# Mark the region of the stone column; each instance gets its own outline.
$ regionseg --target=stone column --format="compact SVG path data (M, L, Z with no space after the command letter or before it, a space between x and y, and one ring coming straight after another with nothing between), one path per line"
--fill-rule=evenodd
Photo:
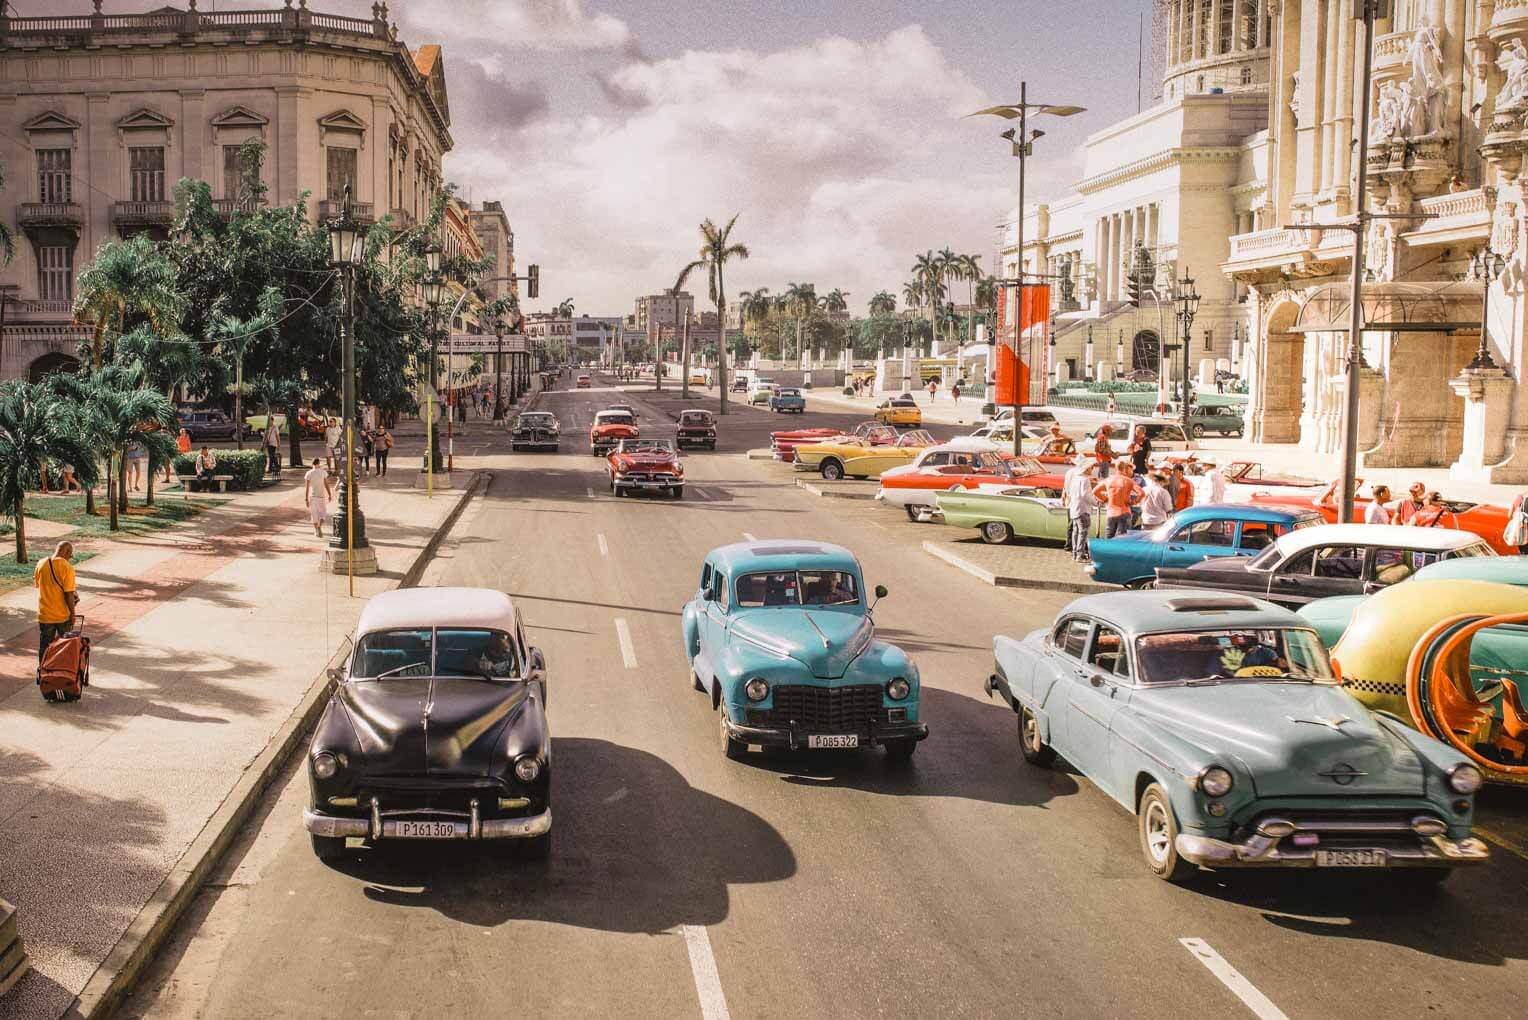
M1203 55L1199 49L1201 4L1196 0L1191 0L1189 47L1188 59L1193 60Z
M1323 95L1318 113L1322 140L1318 180L1318 193L1332 188L1334 182L1335 150L1338 146L1334 122L1337 115L1338 69L1341 63L1341 50L1333 44L1340 36L1340 25L1344 19L1340 0L1328 0L1325 9L1325 27L1322 63Z
M1333 154L1334 163L1333 178L1329 186L1339 190L1347 190L1350 185L1355 147L1348 143L1354 139L1355 87L1355 27L1358 23L1355 19L1339 12L1337 43L1333 55L1337 64L1335 95L1333 103L1334 111L1333 136L1336 142Z
M91 92L86 94L87 106L82 140L84 151L77 155L85 165L83 176L77 169L71 196L84 210L84 222L74 256L74 270L77 275L93 257L97 247L111 236L110 204L112 199L105 188L83 186L82 181L107 183L108 189L117 179L112 167L113 157L116 151L116 133L111 122L110 94L106 92Z
M1109 270L1111 243L1111 218L1106 215L1099 218L1099 244L1097 258L1097 288L1100 305L1110 300L1111 274Z
M1517 472L1519 478L1496 478L1491 468L1506 459L1510 404L1514 381L1504 369L1466 369L1449 381L1449 388L1465 401L1461 456L1450 466L1450 476L1456 480L1478 482L1516 481L1521 477L1522 469Z
M1113 217L1111 263L1111 275L1113 295L1113 300L1122 300L1124 289L1122 276L1123 258L1123 241L1124 217L1122 213L1116 213Z
M208 180L208 168L205 163L206 137L208 129L204 111L206 94L201 90L181 90L181 106L179 118L181 174L187 178Z

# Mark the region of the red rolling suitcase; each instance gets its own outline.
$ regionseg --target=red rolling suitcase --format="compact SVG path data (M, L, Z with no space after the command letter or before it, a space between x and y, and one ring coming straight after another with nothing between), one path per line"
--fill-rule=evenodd
M51 701L78 701L83 687L89 685L89 667L90 639L83 634L84 616L75 616L75 629L50 644L43 657L37 681L44 699Z

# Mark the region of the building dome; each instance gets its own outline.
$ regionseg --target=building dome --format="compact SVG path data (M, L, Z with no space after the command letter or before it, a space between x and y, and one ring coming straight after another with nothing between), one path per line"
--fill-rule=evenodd
M1275 0L1156 0L1153 21L1153 47L1162 64L1164 97L1170 101L1189 95L1223 92L1265 91L1269 82L1270 40L1274 29L1271 9Z

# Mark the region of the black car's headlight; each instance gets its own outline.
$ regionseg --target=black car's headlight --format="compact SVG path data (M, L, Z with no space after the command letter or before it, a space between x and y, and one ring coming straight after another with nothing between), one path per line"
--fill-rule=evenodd
M321 780L327 780L333 778L340 769L341 763L337 756L327 751L320 751L311 758L311 766L314 776Z
M1483 775L1479 769L1468 763L1460 763L1451 768L1446 774L1450 789L1459 794L1472 794L1478 791L1483 784Z
M886 689L887 695L891 700L900 701L908 697L910 690L910 684L905 678L897 677L889 682Z
M541 766L538 760L532 755L525 755L516 760L514 767L514 771L517 778L526 783L534 783L540 774Z
M756 677L747 681L744 688L745 693L749 700L755 702L761 702L769 696L769 685L764 679Z
M1206 768L1199 773L1197 784L1199 790L1207 796L1212 797L1223 797L1231 791L1234 785L1234 777L1225 767L1213 765Z

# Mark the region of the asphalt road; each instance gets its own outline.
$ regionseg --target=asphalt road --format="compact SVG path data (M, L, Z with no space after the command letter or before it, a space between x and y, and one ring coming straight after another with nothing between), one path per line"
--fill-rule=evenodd
M619 1016L1462 1016L1522 1015L1528 996L1528 930L1520 912L1528 861L1500 849L1489 864L1419 897L1377 875L1238 874L1175 888L1149 876L1140 861L1134 819L1075 773L1028 768L1018 756L1013 713L981 695L994 632L1017 634L1048 623L1069 595L997 590L932 560L918 548L928 529L878 505L817 498L780 481L779 468L744 458L780 420L757 410L728 417L719 451L688 455L686 498L612 498L581 434L614 393L599 388L547 396L571 435L562 453L503 457L489 491L461 521L434 580L510 591L548 660L555 761L555 847L548 863L520 863L500 848L429 844L356 851L337 867L317 862L299 821L307 790L301 770L290 770L123 1012L150 1017L442 1015ZM690 688L678 619L709 548L746 538L802 537L845 543L862 558L868 581L891 589L875 613L880 635L903 645L920 663L929 736L908 767L891 766L879 752L724 759L709 699ZM663 435L670 421L635 393L645 433ZM801 424L853 420L819 413Z

